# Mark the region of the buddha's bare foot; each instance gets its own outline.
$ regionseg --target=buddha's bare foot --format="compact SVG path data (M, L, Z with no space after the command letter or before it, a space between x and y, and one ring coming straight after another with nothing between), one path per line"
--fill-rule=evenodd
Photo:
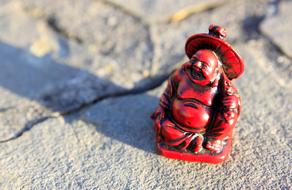
M203 141L203 137L201 136L197 136L194 140L194 145L195 143L194 150L193 148L194 153L199 153L202 149L203 148L202 145Z
M212 152L218 153L221 152L225 144L225 142L221 140L217 140L211 139L209 140L207 140L207 142L205 146L205 148L206 148Z

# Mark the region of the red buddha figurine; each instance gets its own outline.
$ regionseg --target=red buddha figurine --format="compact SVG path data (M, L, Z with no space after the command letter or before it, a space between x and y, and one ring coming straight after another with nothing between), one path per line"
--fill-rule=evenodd
M196 162L220 163L226 160L232 145L232 132L240 114L240 97L231 80L237 78L243 73L244 67L244 62L235 50L228 43L224 41L226 34L225 30L219 26L211 25L209 28L209 34L197 34L190 37L187 41L185 47L186 53L190 60L184 64L171 75L166 88L160 99L160 103L158 107L151 117L154 121L154 127L156 134L157 147L160 154L167 157L177 159Z

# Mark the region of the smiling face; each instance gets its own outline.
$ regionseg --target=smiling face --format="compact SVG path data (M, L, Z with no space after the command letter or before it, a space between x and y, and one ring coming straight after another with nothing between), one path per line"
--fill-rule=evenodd
M206 85L209 84L214 81L218 73L218 59L214 52L213 52L209 50L200 50L194 54L190 61L191 65L191 70L190 68L191 75L195 83L202 85Z

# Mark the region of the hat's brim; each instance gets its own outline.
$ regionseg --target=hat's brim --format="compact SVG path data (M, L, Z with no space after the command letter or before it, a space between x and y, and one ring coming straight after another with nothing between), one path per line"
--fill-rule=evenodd
M190 58L199 50L202 49L209 49L215 52L216 54L219 58L223 65L223 68L226 75L230 80L240 77L244 70L244 62L240 56L234 49L231 45L224 41L220 39L210 35L206 34L197 34L192 36L188 39L186 43L185 48L186 55Z

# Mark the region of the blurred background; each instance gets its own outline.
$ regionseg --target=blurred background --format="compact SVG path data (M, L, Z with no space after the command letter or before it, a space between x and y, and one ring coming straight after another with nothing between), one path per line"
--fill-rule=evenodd
M3 171L15 171L11 173L2 173L0 177L0 187L9 188L21 187L28 188L34 187L38 189L46 187L73 188L113 187L120 189L137 188L141 182L146 190L156 187L170 187L174 182L178 188L189 188L203 186L213 188L228 187L232 189L239 187L289 189L291 182L291 145L292 49L291 40L292 2L287 0L136 0L123 1L119 0L0 0L0 147L0 165ZM241 119L235 131L234 150L229 161L221 167L185 164L162 159L155 154L154 136L150 128L151 122L148 116L154 109L165 86L165 82L172 71L187 60L184 51L185 40L191 35L197 33L207 33L210 24L217 24L227 29L227 41L236 48L245 61L245 74L234 82L238 88L243 100L243 109ZM229 180L219 176L232 176ZM186 179L193 182L180 183ZM164 174L168 180L161 178Z

